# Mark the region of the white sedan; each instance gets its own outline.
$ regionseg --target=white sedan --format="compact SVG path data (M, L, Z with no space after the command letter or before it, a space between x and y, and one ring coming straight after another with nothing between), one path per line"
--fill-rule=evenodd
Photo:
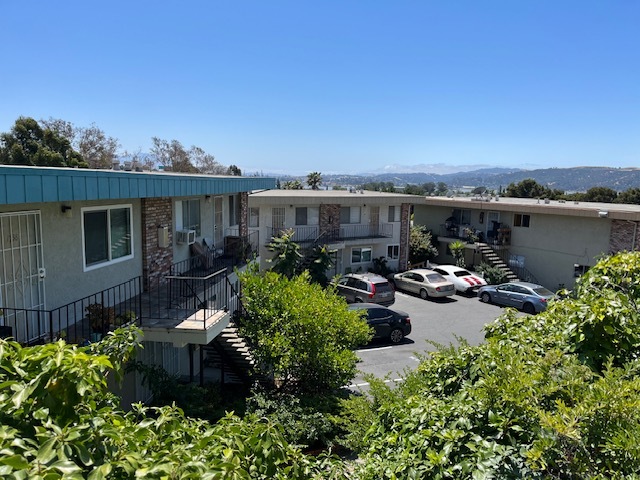
M432 268L435 272L439 273L454 284L457 291L466 294L475 294L480 287L487 285L487 282L481 277L472 273L465 269L454 265L442 265Z
M438 273L427 269L414 269L403 273L398 273L393 276L393 281L395 288L419 294L422 299L442 297L454 295L456 290L453 284Z

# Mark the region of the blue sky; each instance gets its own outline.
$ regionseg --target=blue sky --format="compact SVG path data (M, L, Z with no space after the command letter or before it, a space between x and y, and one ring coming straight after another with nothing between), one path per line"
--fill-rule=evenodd
M236 164L244 170L286 174L379 172L390 166L438 165L482 165L535 168L593 165L640 168L640 2L635 0L439 1L180 1L129 1L89 2L69 1L3 2L0 18L0 131L7 132L19 116L62 118L81 127L94 123L130 150L148 151L153 136L199 146L226 165Z

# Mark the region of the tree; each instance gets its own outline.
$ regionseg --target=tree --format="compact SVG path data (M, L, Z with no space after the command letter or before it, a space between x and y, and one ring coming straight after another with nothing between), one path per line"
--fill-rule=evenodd
M582 201L594 202L611 203L616 202L618 195L617 191L610 188L604 187L592 187L585 192L582 196Z
M289 180L291 181L286 181L281 185L282 189L293 190L299 190L303 189L303 187L302 183L298 180Z
M60 119L55 119L51 117L48 120L40 119L41 124L67 139L72 145L82 156L89 166L89 168L104 169L111 168L113 163L117 158L117 151L120 146L116 138L108 136L98 127L93 123L88 127L76 127L70 122Z
M205 152L201 147L192 146L188 152L189 161L196 169L198 173L217 175L224 175L228 174L229 169L216 161L214 156Z
M35 119L27 117L20 117L16 121L10 132L0 134L0 163L14 165L29 165L55 167L78 167L87 168L87 164L83 159L79 152L73 149L70 141L64 136L48 128L43 128Z
M555 199L564 195L564 192L560 190L554 190L539 184L534 179L528 178L530 179L525 179L516 184L512 183L508 185L503 194L507 197L524 198L544 198Z
M354 348L367 342L372 337L368 325L358 312L350 310L343 298L338 296L334 289L323 289L320 285L310 283L308 272L290 279L272 271L266 271L262 276L252 272L243 272L240 276L246 315L241 324L240 332L249 342L258 367L263 374L273 376L279 390L301 392L319 392L335 390L346 385L355 376L357 359Z
M427 195L430 195L434 193L436 190L436 184L433 182L427 182L423 184L422 187L425 191L426 196Z
M293 241L294 231L292 228L281 233L280 236L272 238L271 242L267 245L267 249L275 253L274 258L267 260L273 263L272 270L288 278L292 278L298 272L298 266L303 256L300 251L300 247L297 243Z
M367 182L358 187L363 190L371 191L375 191L395 193L396 192L396 188L393 182Z
M465 258L464 260L466 245L462 240L457 240L449 244L449 248L454 258L456 266L464 268L465 266Z
M242 176L242 173L240 168L235 165L231 165L228 167L227 174L227 175L238 176Z
M155 161L164 167L165 170L170 170L174 172L191 173L198 173L198 169L191 162L190 152L186 150L179 141L175 140L168 141L154 136L151 140L153 143L153 147L151 147L151 154L155 157Z
M640 188L631 188L627 190L622 192L621 192L615 200L615 203L640 205Z
M443 182L438 182L436 188L436 193L439 195L445 195L448 190L448 186Z
M410 228L409 249L409 256L408 260L410 264L416 264L428 261L434 258L438 255L438 251L432 242L432 233L422 226L415 225Z
M407 184L404 188L404 192L402 192L406 194L417 195L425 195L426 192L423 187L422 187L418 185Z
M320 185L322 184L322 180L321 173L319 172L312 172L307 175L307 183L311 188L313 190L319 190Z

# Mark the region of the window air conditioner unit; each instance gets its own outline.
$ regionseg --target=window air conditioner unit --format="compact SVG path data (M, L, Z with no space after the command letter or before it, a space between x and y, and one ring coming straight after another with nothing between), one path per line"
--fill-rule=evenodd
M179 244L184 244L191 245L195 243L196 235L196 230L178 230L176 233L176 242Z

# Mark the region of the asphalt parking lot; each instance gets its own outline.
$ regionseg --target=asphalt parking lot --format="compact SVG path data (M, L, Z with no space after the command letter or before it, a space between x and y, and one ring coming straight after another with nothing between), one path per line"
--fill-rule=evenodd
M390 382L401 381L405 368L414 369L419 361L416 353L426 353L437 349L428 340L444 345L459 344L458 338L462 338L472 345L479 345L484 339L483 326L495 320L503 311L503 307L483 303L476 297L468 297L457 294L440 300L423 300L417 296L397 291L395 303L389 308L406 311L411 316L412 332L401 344L392 345L387 341L374 340L370 345L357 351L361 362L357 365L361 373L353 380L352 388L366 388L367 384L363 377L364 374L372 374L379 378L386 378Z

